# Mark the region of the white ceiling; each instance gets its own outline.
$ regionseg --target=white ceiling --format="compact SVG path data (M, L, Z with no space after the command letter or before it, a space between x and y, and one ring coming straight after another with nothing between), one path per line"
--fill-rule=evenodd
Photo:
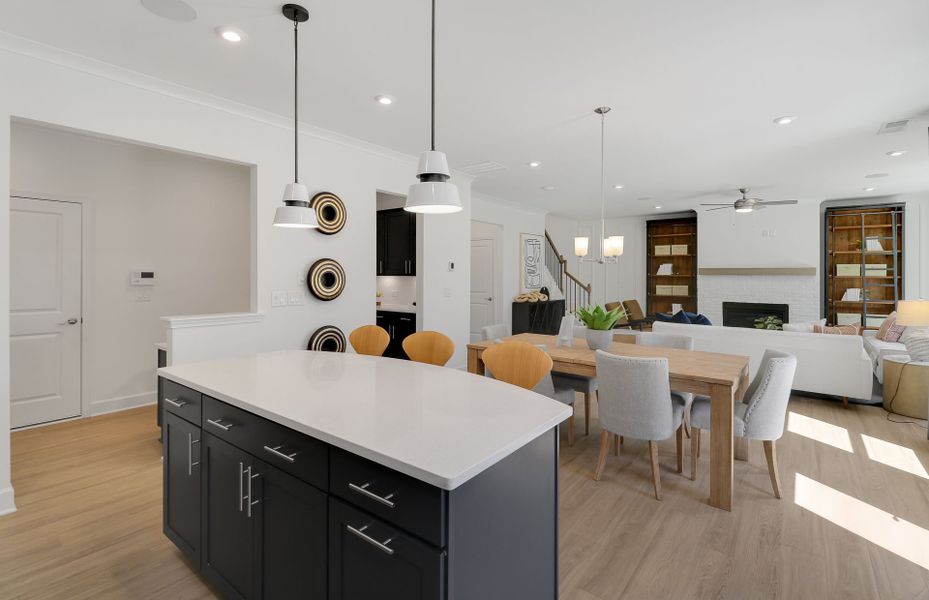
M477 177L474 190L564 214L598 215L599 123L593 107L612 105L607 121L607 213L616 216L675 210L736 197L735 188L748 185L758 197L807 201L929 190L929 2L911 0L667 1L438 0L438 145L457 169L481 161L499 162L508 169ZM188 0L200 15L194 22L177 23L154 16L136 0L4 0L0 5L1 30L287 116L291 113L292 26L280 14L280 3L267 0ZM428 141L428 2L424 0L308 0L311 20L301 27L301 121L413 154L423 151ZM249 36L239 46L223 42L212 30L221 24L237 27ZM881 122L911 118L907 132L876 136ZM381 107L372 98L379 93L396 97L394 106ZM797 115L794 124L777 127L771 120L782 115ZM871 181L865 174L886 171L891 176ZM888 158L885 151L907 149L904 157ZM543 162L537 170L525 166L530 159Z

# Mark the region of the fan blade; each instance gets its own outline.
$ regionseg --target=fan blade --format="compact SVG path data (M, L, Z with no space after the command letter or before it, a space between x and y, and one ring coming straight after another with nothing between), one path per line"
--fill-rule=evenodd
M712 208L706 209L706 212L718 210L721 210L729 208L734 208L730 205L725 205L723 206L719 206L716 208Z
M700 206L714 206L733 207L732 203L701 203Z
M799 202L796 200L770 201L762 200L758 200L760 201L756 201L756 205L789 205L797 204Z

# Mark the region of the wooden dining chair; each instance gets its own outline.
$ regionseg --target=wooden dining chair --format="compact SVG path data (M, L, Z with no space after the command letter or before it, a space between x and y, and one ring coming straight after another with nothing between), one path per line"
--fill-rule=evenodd
M349 341L356 353L361 355L382 356L390 341L390 337L387 331L379 326L375 325L364 325L353 330L349 336Z
M402 343L403 350L412 361L431 364L443 367L454 354L455 347L454 342L447 336L437 331L421 331L406 337Z

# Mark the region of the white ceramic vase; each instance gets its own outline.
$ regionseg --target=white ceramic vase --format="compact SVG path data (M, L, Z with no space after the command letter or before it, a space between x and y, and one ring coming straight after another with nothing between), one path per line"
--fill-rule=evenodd
M585 335L588 346L591 350L609 350L613 342L613 330L593 330L588 328L585 332Z

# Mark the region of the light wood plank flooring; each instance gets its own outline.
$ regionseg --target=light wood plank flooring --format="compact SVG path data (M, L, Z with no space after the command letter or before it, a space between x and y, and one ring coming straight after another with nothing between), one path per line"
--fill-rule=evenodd
M735 510L729 514L707 506L708 467L706 454L701 458L696 483L675 473L674 440L660 444L664 501L653 499L646 443L627 439L619 459L610 455L601 482L591 480L598 450L599 429L593 420L590 437L582 435L580 418L576 445L562 450L561 491L561 598L576 600L663 598L890 598L929 598L929 570L795 503L797 475L853 498L847 517L867 516L860 507L875 507L929 535L929 480L870 458L861 433L916 451L909 465L929 469L929 446L924 428L887 422L880 408L853 406L844 411L838 403L795 397L789 410L815 421L804 421L809 437L788 431L778 444L784 499L773 498L760 443L752 444L750 462L736 462ZM19 512L0 518L0 598L191 599L215 597L161 533L161 463L154 409L146 408L13 433L13 475ZM905 450L885 449L884 459L895 464L908 458ZM922 544L927 538L920 534L899 544ZM880 542L897 550L896 540Z

